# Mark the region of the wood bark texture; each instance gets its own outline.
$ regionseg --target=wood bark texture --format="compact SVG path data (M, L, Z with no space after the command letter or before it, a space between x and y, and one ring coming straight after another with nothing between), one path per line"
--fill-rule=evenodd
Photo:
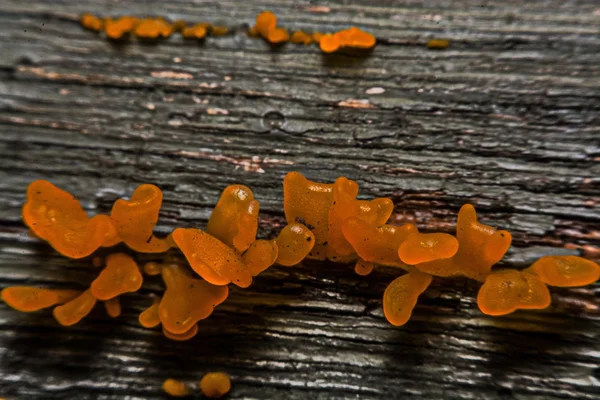
M195 1L1 0L0 11L0 287L21 284L83 289L98 275L90 260L75 261L59 256L47 244L28 236L19 216L27 184L45 178L75 195L90 213L108 212L114 199L129 195L139 183L156 183L165 193L157 232L166 234L175 227L204 227L223 187L240 182L252 188L261 203L260 237L273 237L283 225L282 178L293 169L315 180L330 182L342 175L358 181L363 198L386 195L396 202L394 223L414 222L424 231L454 232L457 211L463 203L474 203L483 222L513 232L513 247L501 266L523 267L544 254L578 254L598 261L600 249L600 4L596 1L437 0L312 2L280 1ZM388 325L381 312L383 289L400 273L382 269L365 278L355 275L352 266L310 261L294 268L274 267L256 279L248 290L232 289L231 297L200 325L198 336L187 342L174 342L138 325L137 316L163 288L160 279L148 279L140 293L123 297L123 316L111 320L100 307L74 328L59 327L49 312L22 314L0 304L0 396L12 399L161 399L161 382L169 376L196 384L206 371L223 371L232 375L231 399L427 398L432 399L598 399L600 395L600 286L552 290L553 306L541 312L519 312L499 319L482 315L476 306L477 283L461 279L439 279L422 295L409 323L399 328ZM101 15L160 15L173 19L219 23L234 28L229 36L189 42L177 36L154 45L135 42L116 44L81 28L77 20L83 11ZM285 28L329 32L355 25L375 34L379 43L371 55L322 55L318 48L291 44L275 49L245 33L259 11L270 8ZM443 51L428 50L425 43L431 38L450 38L451 47ZM138 261L161 259L145 256Z

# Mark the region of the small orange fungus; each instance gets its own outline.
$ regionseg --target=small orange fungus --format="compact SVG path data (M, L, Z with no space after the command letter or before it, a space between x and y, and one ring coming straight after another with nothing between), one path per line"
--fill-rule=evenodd
M325 34L324 34L320 32L313 32L312 34L312 38L315 43L320 43L320 41Z
M461 275L481 281L490 273L492 265L496 264L504 255L510 246L512 237L508 231L498 231L491 227L478 222L474 206L467 204L461 208L458 216L456 236L459 244L458 250L452 258L436 260L416 265L420 270L436 276L450 276Z
M166 379L163 384L163 390L171 396L176 397L182 397L189 396L191 393L189 389L186 384L180 381L173 379Z
M584 286L596 282L600 277L600 266L592 261L576 256L547 256L539 259L528 269L538 275L541 280L548 285L562 287Z
M221 372L213 372L205 374L200 382L200 387L202 392L205 397L212 398L219 398L225 395L230 391L231 387L231 381L229 375Z
M53 311L53 314L56 320L63 326L70 326L75 324L91 312L97 301L95 297L91 294L90 290L86 290L77 297L62 305L55 307Z
M146 328L153 328L157 326L161 323L159 315L159 309L160 299L156 297L152 305L145 310L139 315L138 320L141 325Z
M157 238L153 235L153 231L158 219L159 210L162 203L162 191L156 186L149 184L143 184L136 188L130 200L120 199L114 203L111 213L111 217L114 222L119 235L124 242L133 250L144 253L158 253L165 252L170 248L169 244L166 240Z
M97 32L102 31L104 25L103 21L99 18L91 14L87 13L83 14L80 20L81 25L85 28Z
M445 49L449 47L450 46L450 42L449 40L441 39L432 39L427 42L427 48L432 49Z
M207 33L207 27L202 24L197 24L191 27L184 27L181 32L182 32L182 36L187 39L201 39L206 37Z
M455 255L458 249L458 241L454 236L443 233L431 233L429 234L415 233L410 235L400 246L398 252L401 261L409 265L414 265L439 259L449 258Z
M392 325L399 326L404 325L410 318L412 311L416 304L419 295L424 292L431 282L432 276L414 269L408 273L396 279L386 288L383 298L383 309L385 317Z
M229 29L227 27L223 26L210 26L210 32L211 36L215 36L219 37L220 36L224 36L228 34L229 33Z
M251 36L255 31L266 40L273 44L278 44L286 42L289 40L289 35L286 29L277 27L277 18L272 12L264 11L257 16L255 26L250 30Z
M278 256L276 262L281 265L286 266L292 266L301 262L311 251L315 244L315 235L303 224L296 223L285 226L279 234L275 241L278 248Z
M146 39L166 38L172 35L173 31L173 26L168 23L168 22L161 18L148 18L140 21L135 27L133 32L136 37Z
M368 275L373 271L374 265L372 262L368 262L361 259L360 259L356 262L355 267L355 272L359 275L364 276Z
M313 43L313 40L312 36L301 30L298 30L293 33L290 39L291 42L296 44L300 44L309 45Z
M231 185L224 189L220 198L209 219L206 232L227 245L234 248L239 252L245 251L256 238L258 224L259 202L255 200L252 192L248 187L241 185Z
M402 226L386 225L377 226L355 217L346 220L343 224L343 234L352 245L359 257L366 261L389 266L404 266L398 255L398 248L411 234L418 233L416 226L408 224Z
M110 254L106 259L106 265L97 278L92 283L90 287L90 291L95 298L99 300L108 300L124 293L135 292L139 290L143 282L143 278L138 266L134 260L129 256L123 253Z
M165 330L177 335L187 332L200 320L207 318L218 304L222 303L228 296L228 286L216 286L204 281L192 278L178 265L169 265L162 268L162 276L167 288L163 296L158 309L160 320Z
M173 22L172 25L173 32L183 32L187 26L187 22L184 20L177 20Z
M259 274L273 265L278 257L278 247L275 241L263 240L255 240L242 256L242 260L247 266L252 275L255 276Z
M107 313L110 317L115 318L121 315L121 306L120 301L118 296L104 301L104 305Z
M178 228L173 231L172 236L175 242L185 256L193 270L208 282L217 285L224 285L233 283L240 287L245 288L249 286L252 282L252 275L238 254L233 249L214 237L200 230L191 228Z
M369 49L374 47L376 43L376 39L373 35L362 30L356 27L351 27L351 28L337 32L333 34L325 34L320 38L319 42L321 50L326 53L331 53L343 48Z
M547 286L542 282L538 276L533 273L526 271L520 271L512 269L495 270L486 277L485 281L479 291L477 298L477 302L480 309L483 313L494 316L508 314L520 309L544 309L550 305L551 299Z
M4 302L14 309L23 312L31 312L36 311L56 305L65 303L77 297L81 293L74 290L63 290L39 288L27 286L15 286L6 288L1 291L0 296Z
M60 253L71 258L80 258L88 256L101 246L105 239L106 232L111 229L107 217L98 215L90 219L74 196L58 188L49 182L42 180L38 180L31 183L27 189L27 200L22 210L24 222L33 232L37 236L46 241Z
M162 266L161 264L154 262L149 262L145 264L144 263L143 270L146 275L153 276L160 275Z
M128 33L133 31L140 22L138 18L129 16L124 16L114 21L112 18L105 18L104 23L104 30L107 37L111 39L120 39Z
M198 327L195 323L188 331L178 334L173 333L169 331L163 327L163 335L168 338L172 340L179 341L186 341L192 338L196 335L198 331Z

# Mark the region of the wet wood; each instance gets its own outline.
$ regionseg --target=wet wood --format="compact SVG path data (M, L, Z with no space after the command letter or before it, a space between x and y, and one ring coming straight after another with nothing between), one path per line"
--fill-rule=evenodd
M497 0L429 1L324 3L270 2L125 1L117 2L63 0L59 2L3 0L0 11L0 286L27 284L71 288L85 288L97 274L90 260L74 261L58 257L47 245L29 237L19 218L27 183L37 178L48 179L76 195L91 213L108 211L114 199L130 194L137 184L150 181L164 189L165 199L158 229L163 234L178 226L204 226L222 188L238 182L252 187L261 203L260 236L271 237L283 226L281 178L295 169L316 180L331 181L342 174L360 182L362 196L390 196L396 204L395 223L414 221L422 230L453 232L457 209L466 202L474 203L484 222L513 232L515 243L503 265L521 267L543 254L578 254L597 260L600 256L600 67L599 4L593 1L510 2ZM553 307L542 312L524 312L501 318L483 317L474 301L479 286L466 280L438 280L421 298L410 323L394 329L382 318L380 298L396 272L383 269L364 279L353 274L352 266L309 262L295 268L274 268L259 277L249 290L238 290L201 325L198 336L189 342L173 342L137 325L137 315L162 288L160 279L149 279L140 293L123 298L123 315L114 321L101 309L71 329L57 326L49 313L20 314L0 304L0 398L162 398L161 382L169 376L196 384L205 372L219 370L232 374L232 398L431 398L492 399L496 398L593 399L600 395L600 285L581 289L553 289ZM78 15L86 11L102 15L163 15L170 18L221 23L235 28L231 35L197 43L173 38L158 44L111 43L77 25ZM286 28L327 32L357 25L377 35L378 47L367 57L352 55L323 56L315 47L289 45L274 50L243 32L260 10L271 8ZM442 51L427 50L426 43L431 38L450 39L450 48Z

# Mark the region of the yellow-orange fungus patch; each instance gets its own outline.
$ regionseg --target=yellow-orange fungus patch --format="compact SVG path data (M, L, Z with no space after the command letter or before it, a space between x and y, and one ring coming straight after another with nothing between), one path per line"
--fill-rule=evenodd
M107 215L100 214L95 217L96 218L103 220L106 225L106 230L105 234L104 239L101 246L104 247L112 247L116 245L122 241L118 233L115 223L112 218Z
M107 37L111 39L120 39L128 33L133 31L140 22L138 18L129 16L123 16L116 20L109 18L104 18L104 30Z
M400 258L405 264L414 265L439 259L443 259L452 257L456 254L459 245L457 239L451 235L443 233L431 233L429 234L415 233L410 235L400 246L398 252Z
M597 281L600 277L600 266L592 261L576 256L547 256L541 258L534 263L528 270L535 273L543 282L551 286L566 287L581 286L588 285Z
M274 264L278 256L278 247L275 241L263 240L256 240L242 256L242 260L247 266L252 275L255 276L259 274Z
M182 334L188 331L200 320L207 318L213 311L216 306L224 301L228 295L228 290L227 286L216 286L204 281L192 278L180 267L176 265L169 265L162 268L162 276L167 288L160 302L159 309L159 316L164 329L174 334Z
M344 235L351 244L358 255L365 261L373 262L379 264L393 266L404 266L398 255L398 248L411 234L418 233L417 228L411 224L407 224L402 226L386 225L377 226L355 217L345 220L342 227Z
M240 253L245 251L256 238L258 224L259 202L255 200L252 192L248 187L241 185L231 185L224 189L220 198L209 219L206 232L227 245L234 248Z
M143 270L146 275L153 276L159 275L161 272L161 268L162 268L161 264L159 264L155 262L149 262L145 264L144 263Z
M289 39L289 34L287 30L283 28L275 28L268 33L267 39L270 43L275 44L280 44L288 41Z
M141 325L146 328L153 328L157 326L161 323L159 315L159 309L160 299L155 297L153 304L145 310L139 315L138 320Z
M231 381L229 375L221 372L214 372L205 374L200 382L200 388L204 396L210 398L219 398L225 395L230 391L231 387Z
M136 188L130 200L119 199L114 204L111 213L111 217L114 222L119 235L124 242L133 250L144 253L158 253L167 251L170 247L169 243L165 240L156 238L153 234L154 228L158 220L159 211L162 203L162 191L156 186L149 184L144 184Z
M184 29L180 32L182 32L182 36L187 39L201 39L206 37L207 33L207 27L202 24L196 24L196 25L189 27L182 28Z
M187 22L184 20L177 20L173 22L172 25L173 32L183 32L184 30L187 26Z
M90 289L93 296L99 300L107 300L127 292L135 292L140 289L143 282L143 278L138 266L134 260L129 256L123 253L116 253L108 256L106 260L106 266L92 283Z
M14 309L23 312L31 312L36 311L56 305L65 303L77 297L81 292L73 290L63 290L39 288L27 286L14 286L5 288L1 291L0 296L4 302Z
M188 396L191 394L189 389L186 384L180 381L173 379L166 379L163 384L163 390L171 396L176 397L183 397Z
M337 32L333 34L325 34L320 38L319 42L321 50L326 53L331 53L336 51L341 48L346 48L369 49L375 46L376 42L376 38L373 35L355 27L351 27L351 28Z
M312 37L313 41L316 43L320 43L320 41L325 34L324 34L320 32L313 32Z
M361 259L360 259L356 262L355 267L355 272L359 275L364 276L368 275L373 271L374 265L372 262L368 262Z
M85 28L97 32L102 31L104 25L103 21L99 18L95 16L88 13L84 13L86 14L83 14L80 20L81 25Z
M208 282L217 285L225 285L231 283L243 288L248 287L252 282L252 275L238 254L233 249L214 237L200 230L191 228L178 228L173 231L172 236L175 242L185 256L193 270Z
M278 256L276 262L281 265L286 266L292 266L301 262L311 251L315 244L315 237L309 228L302 224L298 223L294 223L284 227L275 240L275 242L278 248Z
M299 44L309 45L313 43L313 39L312 36L301 30L294 32L291 37L290 40L292 43Z
M146 39L166 38L172 35L173 31L173 26L168 23L168 22L161 18L148 18L140 21L135 27L133 32L136 37Z
M551 301L550 294L547 287L538 276L533 273L526 271L520 271L512 269L495 270L486 277L485 281L479 291L477 298L477 302L480 309L483 313L495 316L508 314L520 309L543 309L549 306Z
M115 318L121 315L121 306L120 301L118 296L111 299L104 301L104 305L107 313L110 317Z
M400 326L406 323L409 319L416 304L419 295L425 291L431 282L432 276L414 269L408 273L396 279L386 288L383 298L383 309L386 319L393 325Z
M56 320L63 326L70 326L79 322L83 318L91 312L97 301L95 297L91 294L90 290L86 290L77 297L62 305L55 307L53 311L53 314Z
M39 180L31 183L27 189L27 199L22 211L24 222L33 232L37 236L46 241L56 250L65 256L72 258L80 258L88 256L101 246L105 239L106 232L111 229L105 216L96 216L90 219L74 196L56 187L48 181Z
M251 36L255 31L266 40L273 44L278 44L286 42L289 40L289 35L286 29L277 27L277 19L275 15L268 11L263 11L257 16L255 25L250 32Z
M224 36L228 34L229 33L229 29L227 27L223 26L211 26L210 28L210 32L211 36Z
M315 238L315 242L314 247L307 257L310 259L325 260L327 255L328 226L329 210L333 201L333 185L314 182L307 179L299 173L295 172L291 172L286 175L283 182L284 192L284 210L286 218L288 224L301 223L311 230Z
M179 341L184 341L188 340L192 338L196 335L198 331L198 327L195 323L189 330L185 332L180 334L176 334L169 331L163 327L163 335L168 338L172 340Z
M478 222L475 210L472 205L466 204L461 209L458 216L456 236L459 244L458 252L451 258L422 263L417 265L420 270L436 276L449 276L462 275L482 282L490 272L492 266L502 258L510 246L512 235L506 231L498 231L491 227Z
M450 46L450 42L449 40L441 39L432 39L427 42L427 48L432 49L445 49L449 47Z

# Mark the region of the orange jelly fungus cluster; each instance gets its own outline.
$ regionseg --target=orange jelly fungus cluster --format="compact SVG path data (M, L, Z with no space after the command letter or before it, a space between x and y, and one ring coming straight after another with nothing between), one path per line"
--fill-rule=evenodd
M480 310L487 315L504 315L519 309L544 309L550 304L549 286L573 287L591 284L600 278L600 265L576 256L544 256L526 269L492 269L510 248L511 233L479 223L474 206L466 204L459 211L455 236L445 233L421 233L413 223L398 226L387 223L394 209L392 201L386 198L358 200L359 187L356 182L343 177L330 184L313 182L296 172L289 172L283 181L284 209L287 224L274 239L256 239L260 206L249 187L235 184L225 188L209 219L206 230L195 228L177 228L165 239L153 235L162 202L162 191L154 185L144 184L135 189L130 199L120 199L115 202L109 215L97 215L90 218L73 196L46 181L34 181L29 185L23 215L24 222L36 236L46 241L60 253L71 258L85 258L101 247L113 246L121 242L139 253L165 253L171 248L178 248L188 261L190 268L178 264L150 262L140 268L130 255L116 252L106 257L104 267L88 289L81 292L21 286L5 288L1 294L2 299L17 311L30 312L55 306L53 315L60 324L67 326L77 323L101 300L109 316L116 317L121 313L120 295L140 290L144 280L141 271L148 276L161 276L166 288L164 294L139 315L139 324L147 328L161 327L164 335L172 340L187 340L198 334L198 322L208 317L229 296L228 283L245 289L252 284L253 278L273 265L294 266L306 258L353 264L357 275L369 275L377 265L402 269L406 272L390 283L383 295L383 311L389 322L398 326L408 322L419 295L425 291L434 277L464 276L483 283L477 297ZM90 262L102 267L102 259L95 257Z
M209 35L217 37L226 35L230 32L227 27L214 25L204 22L188 25L186 21L180 20L170 22L161 17L140 19L136 17L124 16L115 19L107 17L102 19L96 16L86 13L81 16L80 23L85 28L97 32L104 32L107 38L114 40L119 40L131 35L143 40L155 40L169 37L174 33L181 33L182 37L188 39L202 39ZM277 17L271 11L262 11L256 18L255 25L249 29L248 34L253 37L261 37L272 45L279 45L288 42L306 45L317 44L324 53L333 53L340 50L349 48L366 50L373 48L376 43L376 39L373 35L355 27L332 33L324 33L318 32L308 33L302 30L297 30L290 34L288 30L277 25Z
M207 398L220 398L226 395L231 389L231 381L228 374L220 372L211 372L203 376L199 385L203 396ZM190 386L181 381L170 378L164 381L163 386L163 390L169 395L173 397L185 397L190 396L193 394Z

